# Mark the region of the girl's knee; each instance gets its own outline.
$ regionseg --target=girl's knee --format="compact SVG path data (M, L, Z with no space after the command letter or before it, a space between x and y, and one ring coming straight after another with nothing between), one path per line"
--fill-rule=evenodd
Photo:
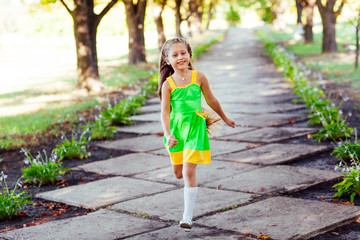
M181 179L183 178L182 165L175 165L173 169L174 174L177 179Z
M183 177L183 176L182 172L174 172L175 177L178 179L182 179Z

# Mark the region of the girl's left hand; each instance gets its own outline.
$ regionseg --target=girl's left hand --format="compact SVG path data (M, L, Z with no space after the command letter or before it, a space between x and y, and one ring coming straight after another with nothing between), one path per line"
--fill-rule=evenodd
M234 120L230 118L226 118L224 121L227 125L233 128L235 128L235 121Z

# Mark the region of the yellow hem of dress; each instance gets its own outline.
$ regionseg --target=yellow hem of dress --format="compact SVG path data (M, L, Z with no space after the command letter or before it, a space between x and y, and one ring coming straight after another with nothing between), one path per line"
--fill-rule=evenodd
M183 164L183 162L198 164L210 164L211 162L211 151L209 150L198 150L184 149L183 151L175 152L169 152L169 150L167 146L166 147L169 153L171 159L172 165L179 165Z

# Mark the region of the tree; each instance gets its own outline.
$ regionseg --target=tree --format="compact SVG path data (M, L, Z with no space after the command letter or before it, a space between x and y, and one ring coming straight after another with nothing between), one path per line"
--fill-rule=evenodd
M163 21L162 17L162 13L166 4L166 0L155 0L153 6L153 12L152 10L154 20L156 24L158 36L158 47L160 51L162 47L166 40L165 34L164 31Z
M303 1L304 5L303 10L305 14L306 22L304 26L304 42L306 43L310 43L314 41L313 34L313 21L314 9L316 2L316 0L305 0L307 1Z
M300 24L298 25L302 24L301 15L302 17L303 4L303 0L295 0L297 11L297 24Z
M204 0L189 0L188 5L188 10L187 19L189 27L189 31L191 31L191 22L193 19L196 27L197 33L202 33L202 20L203 16Z
M356 24L356 48L355 65L355 69L358 69L359 65L359 38L360 22L360 9L359 7L359 12Z
M330 52L337 52L338 50L336 42L336 22L337 18L340 14L343 7L346 1L347 0L341 0L340 6L339 6L337 11L334 10L335 5L337 1L338 0L326 0L326 5L322 4L321 0L316 0L317 5L322 19L323 30L322 51L323 53Z
M207 8L207 16L206 25L205 29L208 30L209 30L210 23L212 18L215 14L216 10L215 7L218 2L218 0L211 0L206 4Z
M182 0L175 0L175 11L176 27L176 36L178 37L182 37L181 28L181 22L183 21L180 10L182 2Z
M86 89L89 91L99 92L103 89L103 85L100 81L98 67L98 62L96 44L96 40L97 28L101 20L106 14L117 2L117 0L111 0L99 14L94 13L94 0L74 0L73 5L73 10L70 9L64 0L60 0L72 18L74 23L74 33L76 45L77 59L77 65L78 79L77 88Z
M125 4L126 19L129 35L129 55L128 60L129 64L136 64L142 62L146 62L145 42L144 31L144 23L147 0L123 0L124 6Z
M355 28L355 37L356 41L355 43L356 47L355 54L355 69L358 69L359 65L359 40L360 22L360 2L357 0L349 0L348 3L349 6L353 13L354 14L348 14L351 15L346 17L349 17L349 21Z

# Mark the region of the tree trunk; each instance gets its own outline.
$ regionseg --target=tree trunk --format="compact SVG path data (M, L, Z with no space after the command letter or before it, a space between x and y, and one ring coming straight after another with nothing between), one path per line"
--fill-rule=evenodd
M158 36L158 46L160 52L163 45L166 41L166 37L165 36L163 23L162 14L166 1L162 1L164 2L161 4L155 4L153 10L153 14L154 20L156 24Z
M192 37L191 26L191 21L190 16L188 19L187 17L186 23L187 21L188 31L188 37L192 38L190 37Z
M211 0L209 4L208 14L206 26L206 30L209 30L210 23L215 11L214 5L215 7L215 2L212 0Z
M97 28L102 18L115 4L118 0L113 0L104 8L102 12L98 15L94 13L94 4L93 0L74 0L74 10L70 10L66 3L62 0L60 0L72 17L74 24L74 32L77 56L77 66L78 80L76 88L96 92L100 92L104 86L100 81L98 68L98 64L96 44L96 38Z
M126 19L129 35L129 51L128 64L136 64L142 62L146 62L145 42L144 33L144 22L147 0L139 0L135 5L133 0L122 0L125 6L126 14Z
M358 69L359 63L359 37L360 21L360 15L357 22L356 31L356 50L355 65L355 69Z
M202 27L201 29L202 24L203 8L204 1L202 0L189 0L189 6L188 21L191 17L195 20L194 22L197 33L200 34L202 33ZM190 20L191 22L191 19Z
M195 10L195 20L196 18L195 24L197 31L197 33L202 34L202 23L203 15L204 1L202 0L201 1L197 1L197 6Z
M89 91L94 91L99 92L103 89L103 85L100 81L98 70L96 51L94 53L94 47L96 50L96 42L93 42L93 36L90 34L95 32L95 39L96 37L96 30L90 28L94 28L94 26L91 22L94 22L95 15L90 13L92 10L88 4L88 0L84 1L76 1L75 8L73 12L74 16L74 32L76 45L77 57L77 65L78 79L77 88L86 89Z
M176 26L176 36L178 37L182 37L181 28L182 17L181 16L180 9L182 1L183 0L175 0L176 4L175 12Z
M301 18L302 14L303 7L302 4L302 0L294 0L296 1L297 15L297 24L302 24Z
M336 40L336 20L332 15L328 14L327 14L323 17L322 16L323 33L323 37L322 52L337 52L338 50Z
M308 0L307 3L303 9L306 19L306 23L304 27L304 42L307 43L311 43L314 41L313 34L313 19L315 3L315 0Z
M338 10L334 12L334 6L336 2L336 0L327 0L326 5L327 6L322 6L321 0L316 0L319 11L322 19L323 31L322 51L323 53L330 52L337 52L338 50L336 42L336 20L340 13L345 3L345 0L342 1L340 6Z

